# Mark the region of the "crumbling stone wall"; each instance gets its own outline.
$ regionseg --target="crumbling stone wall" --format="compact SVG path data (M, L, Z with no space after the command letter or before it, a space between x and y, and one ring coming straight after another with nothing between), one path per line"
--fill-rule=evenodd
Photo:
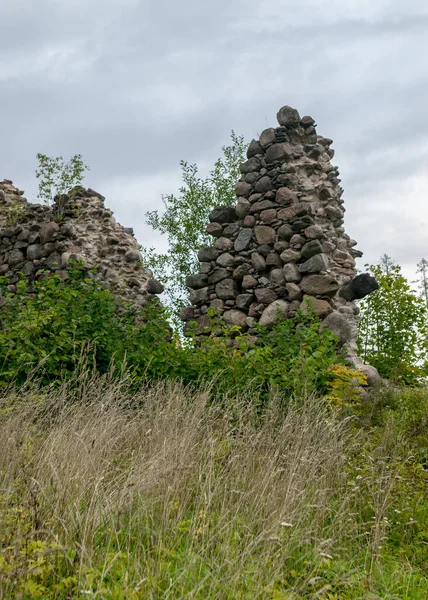
M141 260L140 247L133 235L132 229L122 227L115 219L111 210L104 206L104 197L92 190L78 187L69 195L56 198L52 206L29 203L11 181L5 179L0 185L0 276L8 276L9 290L13 292L20 273L26 274L30 281L40 276L43 271L53 271L66 280L73 261L83 260L86 269L95 267L97 278L124 300L132 302L136 306L142 306L164 290L162 285L153 279L151 272L143 267Z
M315 120L308 116L301 118L297 110L285 105L277 114L279 127L265 129L257 140L252 140L247 151L248 160L241 165L242 177L236 185L237 206L221 206L212 211L207 231L215 238L214 244L199 251L200 272L187 278L192 306L183 310L181 315L186 324L196 321L201 333L211 324L207 313L210 307L216 308L226 322L256 335L255 323L270 327L280 318L295 316L297 309L307 310L307 299L322 320L322 327L328 327L337 334L355 366L363 368L357 354L357 326L359 309L354 300L365 296L377 287L376 281L366 274L355 277L355 258L362 255L344 229L344 209L338 169L329 162L333 157L332 140L317 135Z

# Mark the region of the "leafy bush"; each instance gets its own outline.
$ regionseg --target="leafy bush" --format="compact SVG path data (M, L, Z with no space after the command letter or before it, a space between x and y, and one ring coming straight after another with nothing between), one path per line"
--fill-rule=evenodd
M195 336L184 345L175 337L168 323L168 312L154 302L138 312L131 306L118 302L112 294L80 268L75 268L66 282L55 274L46 274L30 287L25 278L18 283L16 293L7 293L7 280L3 279L5 302L0 311L0 378L3 383L14 381L22 385L31 373L36 372L44 384L71 375L84 356L87 366L101 373L120 373L126 368L137 386L147 380L179 377L186 383L206 382L216 378L216 393L238 394L250 386L257 388L262 397L266 397L272 387L295 396L300 396L315 389L324 394L335 375L329 368L338 362L336 337L327 329L319 331L319 320L310 314L299 314L296 320L286 320L271 330L259 328L258 342L235 328L227 328L212 314L212 332L203 338ZM221 326L224 334L218 338L216 333Z
M427 373L428 330L426 306L423 298L418 298L401 272L401 268L390 261L389 257L385 256L379 265L366 265L379 282L379 289L365 298L360 304L361 313L359 347L364 361L376 367L382 377L407 384L417 384Z
M225 327L221 320L211 312L212 332L200 341L194 338L191 347L186 353L186 380L210 381L216 376L216 389L218 393L241 393L248 388L257 389L262 398L267 397L272 388L293 396L302 396L315 390L320 393L327 392L327 382L333 378L328 368L339 361L337 354L337 339L329 329L319 330L320 320L309 310L307 314L299 313L295 320L287 319L277 325L273 330L259 327L257 344L248 334L241 334L237 327ZM218 330L222 330L222 336L217 335Z
M90 168L84 163L82 155L78 154L75 155L65 164L62 156L54 158L49 157L41 153L37 153L37 158L39 163L39 167L36 171L36 177L40 180L38 197L42 199L46 204L51 204L56 196L66 194L74 187L82 183L84 177L83 173Z
M114 296L83 270L77 268L69 271L69 279L65 281L57 275L47 274L30 286L25 278L18 282L16 293L7 293L7 279L1 279L5 301L0 311L0 378L2 382L15 381L20 384L36 369L45 383L73 372L84 355L88 364L103 374L112 368L118 370L126 357L134 359L136 346L139 346L138 365L140 371L146 371L149 377L155 377L160 371L164 374L170 343L161 345L170 333L167 320L161 309L155 311L151 306L138 317L146 321L144 326L137 325L137 315L129 306L120 306Z

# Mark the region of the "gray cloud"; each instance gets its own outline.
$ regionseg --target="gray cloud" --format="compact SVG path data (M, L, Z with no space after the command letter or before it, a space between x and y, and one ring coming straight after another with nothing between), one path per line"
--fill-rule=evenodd
M249 139L274 122L279 106L288 103L317 119L319 133L333 138L347 206L347 228L372 263L385 251L410 270L424 253L428 212L424 195L427 187L428 127L426 100L428 92L426 46L428 7L425 0L405 4L399 0L303 0L299 4L291 0L233 0L208 3L192 0L176 3L166 0L69 0L66 4L47 0L16 0L0 7L0 109L2 117L1 177L12 178L34 201L37 191L34 173L36 152L67 157L81 152L92 168L86 182L101 191L121 222L133 225L142 244L163 244L144 224L144 211L161 207L160 194L176 190L180 182L178 163L181 158L209 167L228 141L231 128Z

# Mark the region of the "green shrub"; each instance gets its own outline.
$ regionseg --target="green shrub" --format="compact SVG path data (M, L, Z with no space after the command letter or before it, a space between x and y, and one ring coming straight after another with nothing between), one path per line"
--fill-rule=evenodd
M180 378L187 384L216 380L215 394L239 394L250 386L266 398L272 387L298 397L314 390L325 394L334 375L330 368L338 362L336 337L327 329L319 331L319 320L312 314L299 314L295 320L286 320L271 330L259 328L257 345L252 337L242 333L236 328L227 328L212 314L212 333L202 338L195 335L183 345L174 335L168 321L169 312L154 302L139 310L118 301L111 292L105 289L81 268L70 270L70 278L65 281L55 274L46 275L30 287L25 277L18 283L16 293L5 293L6 301L0 310L0 378L3 383L13 381L22 385L33 372L44 384L72 375L84 356L87 366L101 373L113 372L119 374L126 368L136 385L152 379ZM219 337L215 332L223 328L223 335ZM3 279L3 286L6 290L7 280Z
M211 314L213 332L198 345L193 339L193 346L186 354L186 377L192 380L210 381L215 375L217 391L222 394L233 391L239 393L250 387L258 390L262 397L266 397L272 387L286 394L297 396L316 390L320 393L327 392L327 382L332 379L328 368L339 361L337 354L337 338L329 329L319 330L320 321L313 313L303 314L299 312L294 320L288 319L278 324L273 330L259 327L257 345L248 334L240 334L238 328L223 328L223 337L217 337L215 333L221 326L221 322ZM231 335L235 338L231 345Z
M377 368L381 376L397 382L412 385L420 383L427 375L428 330L426 306L424 300L418 297L402 274L399 266L393 264L388 256L384 256L379 265L366 265L379 283L379 289L362 300L360 304L361 312L359 348L363 360Z
M14 381L21 385L35 369L44 384L73 372L84 356L89 365L104 374L112 368L119 369L125 359L134 358L136 345L140 345L138 357L140 371L146 370L149 376L157 374L169 354L157 344L169 335L168 322L162 311L150 307L138 317L147 321L146 326L136 326L137 314L129 307L119 304L115 297L82 269L76 268L69 272L70 278L66 281L54 274L47 275L30 286L25 278L18 282L16 293L6 293L7 280L3 278L1 283L4 289L5 303L0 310L1 323L0 330L0 377L2 382Z

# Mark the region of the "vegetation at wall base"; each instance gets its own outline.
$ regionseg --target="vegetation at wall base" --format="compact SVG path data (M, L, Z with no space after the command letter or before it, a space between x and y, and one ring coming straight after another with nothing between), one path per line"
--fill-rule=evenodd
M179 378L185 383L203 383L216 378L219 393L238 394L251 385L267 398L272 387L292 396L304 396L310 389L325 395L345 375L331 368L344 361L337 355L337 338L327 329L320 331L319 321L314 314L298 314L295 320L286 320L271 330L260 328L258 343L237 328L228 328L211 312L212 328L208 335L192 337L183 343L171 330L168 319L169 313L155 301L140 309L118 302L112 292L102 287L96 277L96 270L92 274L76 264L65 280L54 273L40 273L40 278L31 284L24 276L15 286L13 292L9 291L10 283L5 277L0 282L3 293L0 311L0 380L3 386L12 382L21 385L34 375L44 384L72 375L84 356L88 366L100 374L115 373L120 376L126 368L136 385L164 378Z

